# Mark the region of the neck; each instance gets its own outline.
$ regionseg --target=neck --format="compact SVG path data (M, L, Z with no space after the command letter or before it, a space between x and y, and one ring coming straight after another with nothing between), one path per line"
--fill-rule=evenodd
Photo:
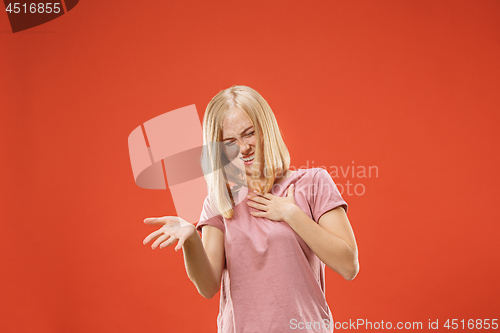
M247 176L247 185L250 190L252 190L257 189L255 190L263 189L266 183L266 179L263 177L254 180L249 176ZM281 182L285 179L291 176L294 172L295 171L288 170L280 177L275 178L274 183L275 184L277 184Z

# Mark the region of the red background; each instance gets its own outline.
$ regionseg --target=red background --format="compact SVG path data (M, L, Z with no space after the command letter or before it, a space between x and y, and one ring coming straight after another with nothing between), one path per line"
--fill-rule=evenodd
M363 178L340 175L336 183L364 184L364 195L344 195L360 251L360 274L350 283L328 269L326 296L336 320L421 321L427 326L428 320L499 318L498 190L500 82L500 1L370 1L250 1L81 1L71 12L43 25L13 35L6 14L0 14L0 154L1 185L0 198L0 332L215 332L219 295L208 301L199 295L184 271L182 254L169 249L153 251L141 242L153 229L141 223L145 217L176 214L168 191L143 190L134 184L126 139L133 129L156 115L195 103L201 118L208 102L217 92L234 84L248 85L260 92L273 108L291 153L293 166L344 166L377 166L379 177Z

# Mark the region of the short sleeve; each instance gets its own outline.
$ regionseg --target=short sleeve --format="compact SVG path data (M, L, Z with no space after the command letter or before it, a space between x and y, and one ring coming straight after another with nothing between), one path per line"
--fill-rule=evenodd
M204 201L202 210L199 221L196 227L198 231L202 232L202 227L206 225L210 225L215 227L225 233L225 227L222 215L215 214L210 206L208 195Z
M337 187L327 171L323 169L319 169L314 175L311 193L311 210L313 218L317 223L321 216L332 209L342 206L347 213L348 206L342 197Z

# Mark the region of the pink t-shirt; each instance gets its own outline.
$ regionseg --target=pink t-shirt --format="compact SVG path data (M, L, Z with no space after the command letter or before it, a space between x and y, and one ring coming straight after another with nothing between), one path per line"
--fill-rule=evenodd
M325 297L325 265L286 222L278 222L250 215L250 210L255 210L246 204L247 198L234 207L234 217L228 220L219 215L214 216L207 197L197 228L202 232L202 226L209 225L216 227L224 233L224 241L226 262L222 275L220 295L219 315L217 319L218 333L333 332L333 319ZM286 196L289 185L295 183L295 202L310 218L317 222L323 214L341 205L347 212L347 204L342 198L330 175L323 168L298 169L289 177L273 187L270 193L277 196ZM245 190L239 195L247 195Z

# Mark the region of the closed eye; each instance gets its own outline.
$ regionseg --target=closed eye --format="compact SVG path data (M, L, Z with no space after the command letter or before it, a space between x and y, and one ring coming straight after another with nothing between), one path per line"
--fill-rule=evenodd
M234 145L235 141L234 140L232 141L226 141L224 142L225 146L229 146L227 147ZM243 137L248 138L254 135L255 133L255 131L253 131L249 133L244 135Z

